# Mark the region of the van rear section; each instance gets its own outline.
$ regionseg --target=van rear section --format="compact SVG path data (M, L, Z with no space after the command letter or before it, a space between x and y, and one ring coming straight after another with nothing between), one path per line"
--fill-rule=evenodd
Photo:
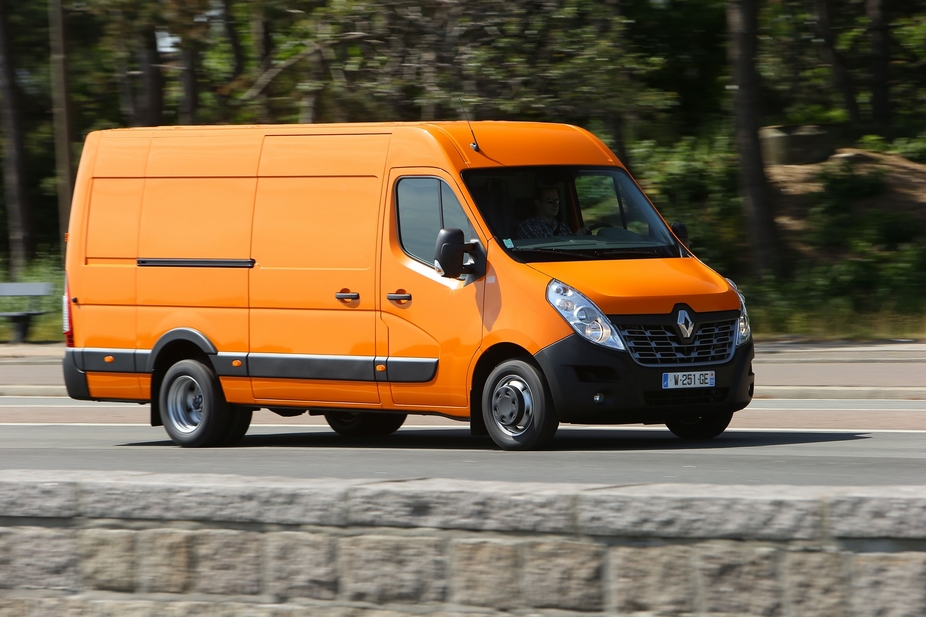
M572 126L532 123L478 122L163 128L104 131L87 136L75 189L67 246L65 382L72 398L151 403L151 425L163 425L173 441L186 448L234 444L246 434L255 410L264 408L286 417L307 413L324 416L335 432L354 437L384 436L398 429L409 414L435 414L468 422L474 435L489 435L502 449L536 449L552 439L559 423L664 423L681 438L704 439L718 435L753 396L753 347L744 300L733 284L697 260L682 244L610 150L591 134Z

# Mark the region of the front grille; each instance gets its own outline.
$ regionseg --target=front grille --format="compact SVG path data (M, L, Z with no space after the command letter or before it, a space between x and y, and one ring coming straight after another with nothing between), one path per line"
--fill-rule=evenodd
M639 365L650 366L689 365L699 364L720 363L727 361L733 354L737 319L701 323L692 339L687 345L680 338L674 325L625 325L615 324L630 354Z
M650 391L644 392L644 400L648 406L670 406L693 405L723 403L726 399L730 388L698 388L693 389Z

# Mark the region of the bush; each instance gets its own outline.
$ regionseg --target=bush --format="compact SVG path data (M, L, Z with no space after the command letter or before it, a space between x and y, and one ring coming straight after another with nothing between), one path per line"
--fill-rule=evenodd
M738 165L735 149L728 136L722 135L711 140L684 139L672 147L661 147L652 142L638 143L631 151L635 175L651 199L668 222L683 222L689 228L691 250L708 265L727 276L735 277L745 275L743 255L747 249L737 184Z
M891 151L915 162L926 164L926 132L916 137L908 139L902 138L896 139L891 145Z

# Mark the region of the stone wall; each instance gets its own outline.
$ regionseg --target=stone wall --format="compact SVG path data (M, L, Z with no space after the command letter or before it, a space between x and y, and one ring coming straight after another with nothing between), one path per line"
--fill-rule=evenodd
M430 480L401 482L265 479L220 476L6 471L0 481L0 615L12 617L111 616L344 617L530 615L629 615L919 617L926 615L926 489L922 487L847 488L668 485L618 486L515 484Z

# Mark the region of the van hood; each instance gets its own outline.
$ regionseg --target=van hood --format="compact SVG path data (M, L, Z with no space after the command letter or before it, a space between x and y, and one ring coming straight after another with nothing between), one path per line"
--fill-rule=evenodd
M607 315L669 314L677 304L686 304L697 313L740 309L739 295L726 280L695 258L672 258L595 261L530 263L531 267L578 290L589 298Z

